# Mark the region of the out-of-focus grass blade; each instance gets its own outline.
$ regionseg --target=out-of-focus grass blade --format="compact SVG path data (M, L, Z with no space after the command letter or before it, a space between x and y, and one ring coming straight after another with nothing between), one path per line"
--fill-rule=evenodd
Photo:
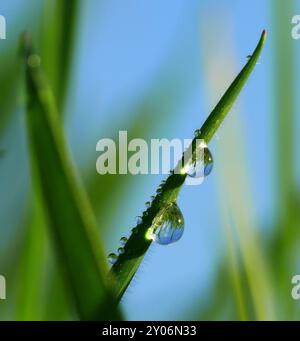
M41 70L39 56L34 53L28 35L23 35L22 40L22 46L24 53L26 73L27 105L27 117L28 137L30 145L33 175L37 176L49 225L54 234L54 238L60 257L60 262L65 273L66 282L75 301L81 319L118 319L119 315L116 309L112 293L105 278L106 270L106 260L103 253L93 213L87 198L76 177L68 153L62 129L59 122L53 96Z
M43 306L42 293L42 288L41 283L45 273L44 269L45 265L45 256L48 251L49 246L46 242L47 235L45 229L44 217L41 202L41 198L38 194L39 192L35 190L34 201L34 206L32 214L28 218L30 222L25 231L20 252L20 261L18 265L18 273L20 285L17 288L17 299L14 311L14 318L18 320L38 320L42 319Z
M18 75L17 58L12 59L10 55L0 56L0 113L1 111L0 120L0 133L2 133L6 127L13 109L15 108L16 104L15 98L16 96L18 85L17 87ZM8 51L11 53L13 51Z
M255 319L262 320L270 320L275 318L276 314L273 303L274 301L273 288L269 271L269 263L265 253L260 233L256 227L257 220L249 187L245 161L243 157L245 154L242 148L242 139L241 126L238 121L233 120L231 125L228 129L225 142L220 147L219 159L223 165L221 174L220 185L222 196L222 201L227 203L235 229L236 235L236 239L240 246L241 259L245 269L245 273L247 277L255 314ZM231 186L233 182L236 186Z
M73 49L75 32L78 16L79 0L47 0L44 5L44 9L42 25L41 46L41 55L43 62L43 66L49 83L57 102L58 108L61 114L63 113L63 108L65 100L68 80L72 61L72 53Z
M231 281L235 298L238 316L238 320L247 320L249 316L247 309L245 296L244 289L242 283L241 276L241 272L239 266L239 259L234 237L233 229L229 221L228 217L224 216L225 232L227 241L228 249L228 267L230 272L229 276Z
M273 0L272 4L274 35L274 50L273 54L274 58L273 66L274 84L273 108L277 122L274 141L276 141L275 150L276 167L274 167L276 182L277 196L276 208L277 216L277 224L274 235L274 241L270 248L271 251L270 256L273 261L273 268L275 273L277 286L277 293L279 305L278 310L280 314L279 318L293 318L298 319L298 306L297 301L286 299L286 292L290 291L290 283L292 275L299 266L299 261L298 256L300 231L299 230L300 223L299 204L299 188L296 171L297 167L297 157L299 154L297 150L296 137L298 133L296 130L296 96L298 96L298 90L297 86L293 86L296 82L297 73L294 72L297 68L295 55L296 49L296 45L291 36L291 26L285 24L285 22L290 22L293 14L296 10L296 1L283 2L279 0Z
M125 252L119 256L118 261L112 266L111 275L116 278L117 294L119 299L121 298L138 268L151 243L149 239L146 238L146 234L156 216L162 208L166 205L175 201L182 186L185 180L186 174L178 174L174 173L169 176L159 192L152 201L151 205L143 215L142 220L137 226L137 233L132 234L124 248ZM203 139L208 143L215 133L222 122L225 118L250 75L262 50L266 35L264 30L260 39L250 59L234 80L204 123L195 139Z
M256 227L257 221L248 186L249 181L244 157L246 153L243 147L242 126L239 121L240 117L236 111L230 123L224 126L222 133L222 143L216 143L216 157L223 166L217 173L218 185L221 194L220 201L222 223L225 229L226 243L224 251L225 256L219 266L218 274L226 272L227 280L230 284L225 296L232 293L236 302L236 315L229 315L231 320L237 318L242 319L271 319L275 316L272 302L272 289L267 267L268 263L264 254L262 241ZM205 54L205 69L208 74L207 81L209 92L214 99L214 93L224 87L223 79L233 74L235 68L233 62L235 58L230 49L231 42L227 41L216 46L204 46ZM226 70L219 70L220 60L220 52L223 53L222 60L227 66ZM215 291L220 289L217 284L211 296L215 296ZM214 305L224 305L222 301L215 301ZM210 58L213 54L216 58Z
M49 295L45 292L41 292L40 288L49 288L52 276L59 277L59 272L57 268L49 240L48 232L41 205L37 202L38 191L34 188L35 192L32 199L33 204L29 207L30 213L26 219L26 232L23 239L21 261L19 266L21 279L19 282L22 283L18 291L18 297L15 312L15 317L19 320L34 320L46 318ZM41 52L41 57L46 76L59 108L58 112L63 116L70 68L72 61L72 53L73 48L78 9L78 1L56 0L46 0L44 3L42 19L42 26L40 38ZM60 317L63 318L62 313L71 308L63 306L66 300L61 298L65 297L66 289L58 284L55 291L58 295L51 294L51 306L56 310L52 317L56 319ZM47 275L42 276L44 267L48 268ZM55 283L62 283L60 279L54 281ZM59 294L59 300L55 300ZM67 314L64 318L68 318Z

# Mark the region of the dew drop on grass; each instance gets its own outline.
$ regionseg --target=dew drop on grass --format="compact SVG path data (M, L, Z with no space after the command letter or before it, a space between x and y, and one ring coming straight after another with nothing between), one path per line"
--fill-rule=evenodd
M174 202L162 209L153 223L152 227L148 231L146 237L150 239L159 244L165 245L173 243L177 241L182 237L184 230L184 219L182 214L176 202Z
M108 255L108 259L109 263L113 265L114 264L115 264L118 258L118 257L115 253L111 253Z
M195 178L204 177L208 176L211 172L213 168L213 157L208 147L204 147L202 156L201 160L197 160L190 163L187 168L186 173L191 177Z
M127 243L128 239L126 237L122 237L120 240L120 244L123 246Z
M118 254L120 255L124 253L125 251L126 250L122 247L118 248Z
M196 129L194 132L194 136L196 137L200 136L201 132L201 129Z

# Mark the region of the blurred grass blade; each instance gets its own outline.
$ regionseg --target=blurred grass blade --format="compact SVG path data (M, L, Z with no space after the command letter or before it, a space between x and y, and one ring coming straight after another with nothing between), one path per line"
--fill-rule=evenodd
M235 241L233 228L229 220L228 214L224 213L224 221L226 238L228 249L228 265L230 274L229 274L233 289L238 315L238 319L244 321L248 319L249 315L247 308L245 295L242 281L241 276L241 271L239 265L239 256L237 251L237 247Z
M34 192L29 214L26 218L26 230L22 247L23 250L19 269L21 280L18 282L22 283L18 289L18 294L15 312L15 316L17 320L34 320L46 318L46 311L47 301L50 296L52 306L56 313L52 315L64 319L62 312L67 312L71 310L69 306L64 303L67 301L65 288L61 285L55 288L56 295L41 292L41 288L49 288L53 276L60 277L53 254L53 250L49 244L49 239L46 221L43 214L38 191L38 186L32 186ZM78 15L78 0L71 1L65 0L46 0L44 3L44 8L42 20L42 28L40 37L41 53L41 57L47 80L57 102L60 116L64 115L64 106L66 99L69 74L72 62L72 53L75 35L75 29ZM45 267L48 269L47 276L41 276ZM61 280L54 280L55 283L61 283ZM67 313L65 318L70 317ZM55 301L56 296L60 298Z
M101 246L93 213L85 193L78 182L72 167L61 127L59 121L53 97L39 65L39 56L34 53L28 35L23 35L22 40L22 48L24 52L26 72L27 110L27 118L28 136L30 147L33 173L38 179L45 209L50 228L53 232L62 267L65 272L65 278L71 295L74 299L81 319L119 319L112 294L105 279L106 270L106 260Z
M170 175L162 186L160 190L151 203L151 206L143 213L141 222L137 226L137 232L132 234L124 248L125 252L119 256L118 260L113 266L111 272L111 276L115 277L116 281L118 299L121 298L139 266L147 250L152 241L146 238L146 234L156 216L162 208L176 200L181 187L185 180L187 174L177 174L175 173ZM266 35L265 31L263 31L260 39L251 57L220 100L203 125L195 139L203 139L208 143L215 133L229 111L252 71L258 59L263 47ZM182 164L181 160L177 167Z
M241 259L247 279L256 320L273 320L276 316L276 312L274 303L274 297L269 264L268 260L265 256L265 245L262 240L260 232L257 228L257 219L249 185L246 162L243 157L245 154L243 146L242 130L237 117L230 125L223 130L227 131L225 142L220 147L219 159L223 166L220 175L220 186L222 197L222 202L228 207L235 230L235 240L237 245L239 245ZM230 244L228 248L237 248ZM234 182L235 186L231 186Z
M273 109L275 114L276 120L275 132L276 150L275 158L276 162L276 174L277 184L276 205L277 219L276 233L274 233L273 242L270 248L276 279L278 286L278 301L280 302L279 319L288 316L298 319L298 306L297 301L291 300L286 300L285 293L290 290L290 281L286 279L291 277L294 272L299 266L298 252L299 246L299 229L300 223L299 200L299 186L297 170L297 165L299 153L297 150L298 145L297 140L298 133L297 128L297 108L296 107L298 92L297 86L292 86L297 83L296 47L295 40L286 38L291 34L289 25L285 25L285 22L290 21L297 7L297 1L292 1L284 3L278 0L273 0L272 4L274 35L274 67L273 71L274 77L274 83Z
M56 100L59 112L62 116L66 97L67 87L72 61L72 53L74 45L74 41L77 21L78 17L79 4L79 0L47 0L44 4L41 41L41 55L43 62L43 67L48 81Z

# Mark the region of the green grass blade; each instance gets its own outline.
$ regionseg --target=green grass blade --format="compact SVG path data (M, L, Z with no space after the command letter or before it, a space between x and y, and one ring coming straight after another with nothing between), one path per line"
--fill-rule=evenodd
M69 306L65 304L67 297L63 301L62 297L66 295L66 291L63 286L55 288L55 292L59 291L59 298L56 302L55 299L58 295L48 295L40 289L48 287L54 272L59 278L59 270L48 264L54 262L52 249L49 243L47 225L43 214L41 205L39 205L38 190L38 186L32 186L34 191L33 200L26 221L24 240L22 246L23 251L19 267L20 269L20 287L18 290L18 297L15 312L15 318L18 320L35 320L45 318L45 312L48 300L51 300L51 305L56 311L56 318L63 317L61 312L71 310ZM77 0L72 1L62 0L45 0L44 7L40 39L41 51L41 56L44 71L57 103L60 115L64 116L63 110L66 99L70 67L72 63L72 53L74 42L76 25L79 5ZM40 276L44 273L43 269L47 266L47 276ZM65 318L69 318L66 314Z
M255 66L257 62L263 46L266 37L266 33L264 30L258 44L251 57L245 66L235 79L211 113L203 125L201 129L201 133L198 138L202 138L208 142L213 136L220 125L231 108Z
M296 11L296 1L292 1L284 3L278 0L272 2L274 41L274 47L273 56L274 60L273 67L274 83L273 109L276 120L274 141L276 141L275 149L276 151L275 157L276 165L274 168L277 181L276 192L276 204L277 224L270 250L270 256L271 258L277 285L277 296L280 308L278 311L280 317L298 318L297 305L297 301L285 299L285 292L290 290L290 281L285 278L290 278L298 266L299 261L297 256L298 250L300 218L299 205L299 187L297 169L298 156L297 145L297 112L298 108L295 106L297 102L298 90L296 86L297 76L295 69L297 69L297 45L292 38L286 39L290 34L291 27L284 25L284 21L290 21L293 13ZM291 87L286 85L291 83Z
M28 136L30 148L33 174L37 176L49 225L53 233L60 259L66 282L73 297L81 319L118 319L119 315L115 306L115 301L105 277L107 272L106 261L99 238L95 218L85 193L76 176L69 155L51 91L37 62L38 58L33 49L27 35L22 38L22 45L26 62L27 120Z
M138 268L147 250L152 242L146 238L146 234L156 216L163 207L168 204L175 201L181 188L186 178L186 174L171 174L162 186L160 191L153 200L150 207L143 213L142 220L137 226L137 232L132 234L124 248L125 252L121 255L111 269L110 275L116 279L116 287L119 300L125 291ZM208 143L226 116L254 68L261 52L263 47L266 35L265 31L263 31L260 39L251 57L220 100L207 119L195 139L203 139ZM181 160L178 165L182 164Z
M41 40L41 55L45 72L58 106L60 114L63 114L63 109L65 102L68 82L72 61L73 60L72 55L74 45L74 41L78 19L79 5L80 5L78 0L47 0L44 5L43 22Z
M35 191L32 214L28 219L31 223L26 229L20 248L21 253L18 267L18 277L17 298L14 313L14 318L21 321L32 320L40 320L42 315L43 308L42 278L44 277L45 255L48 251L48 245L45 240L47 236L45 229L44 217L40 198L38 195L38 191Z

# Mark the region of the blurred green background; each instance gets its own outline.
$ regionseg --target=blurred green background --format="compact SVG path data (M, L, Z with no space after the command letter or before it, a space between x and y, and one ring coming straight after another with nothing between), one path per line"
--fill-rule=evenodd
M22 87L22 68L18 50L20 33L25 30L31 33L47 77L55 96L74 159L97 217L101 237L107 253L116 251L121 236L127 235L163 177L155 175L100 175L96 173L96 142L102 138L117 138L119 130L128 130L129 138L191 138L195 129L199 127L247 60L263 29L267 30L267 40L260 61L211 145L215 161L214 170L201 186L184 186L178 201L185 218L185 234L179 242L168 246L152 245L121 303L125 319L131 320L276 319L300 319L300 302L291 298L292 276L300 273L300 212L298 130L300 126L298 111L299 63L300 41L291 38L291 18L300 12L300 1L258 0L247 2L240 0L221 1L179 0L85 0L3 0L0 5L0 14L5 16L7 23L7 39L0 41L0 272L7 280L7 300L0 302L0 320L66 320L78 318L61 274L60 260L56 257L51 236L45 224L38 197L33 189L29 161L25 120L25 96Z

